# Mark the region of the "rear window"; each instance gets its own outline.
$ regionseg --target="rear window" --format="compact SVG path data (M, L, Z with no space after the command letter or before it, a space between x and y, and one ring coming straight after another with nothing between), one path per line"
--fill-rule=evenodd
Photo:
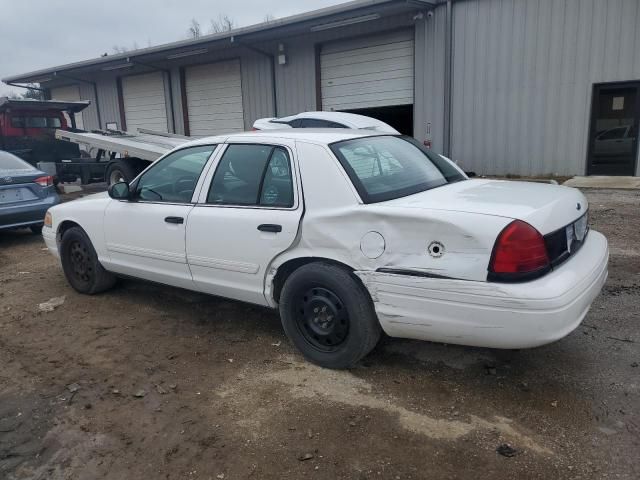
M60 118L56 117L34 116L13 116L11 119L11 123L12 127L17 128L61 128L61 122Z
M32 170L34 169L31 165L14 155L4 151L0 151L0 170Z
M453 165L438 155L421 147L415 140L409 137L393 136L376 136L338 142L331 145L332 150L344 168L365 203L374 203L402 197L466 179Z

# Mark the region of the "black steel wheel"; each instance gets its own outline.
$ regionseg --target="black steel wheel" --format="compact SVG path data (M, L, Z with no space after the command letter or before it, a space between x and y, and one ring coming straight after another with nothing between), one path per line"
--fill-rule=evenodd
M315 262L303 266L294 271L287 279L282 290L279 308L284 330L292 342L308 360L323 367L339 369L351 367L371 351L379 340L381 329L370 296L364 287L354 275L345 268L330 263Z
M325 288L319 287L310 289L300 297L298 305L298 328L303 337L314 347L327 352L336 351L346 340L349 330L349 315L341 300L331 291Z
M115 276L104 269L98 260L97 255L89 238L85 232L79 227L73 227L63 233L60 249L61 259L64 272L67 279L71 286L80 293L87 294L94 294L109 289L114 285L116 280Z

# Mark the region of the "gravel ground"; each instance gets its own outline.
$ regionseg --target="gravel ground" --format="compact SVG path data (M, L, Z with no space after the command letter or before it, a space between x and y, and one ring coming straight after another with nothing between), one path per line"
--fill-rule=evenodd
M187 479L420 479L424 478L543 479L640 478L640 330L637 323L640 310L640 193L633 191L588 191L593 228L606 234L611 244L610 278L582 326L560 342L534 350L500 351L385 338L367 359L351 371L326 371L305 363L284 337L277 314L264 309L171 288L127 280L108 293L91 297L77 295L67 284L56 261L45 250L41 239L26 232L0 232L0 478L13 479ZM64 295L64 303L51 312L39 312L38 304Z

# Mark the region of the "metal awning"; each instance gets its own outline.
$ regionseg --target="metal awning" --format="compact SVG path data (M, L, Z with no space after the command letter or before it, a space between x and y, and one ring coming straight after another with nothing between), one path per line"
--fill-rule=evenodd
M196 39L179 41L119 54L106 56L6 77L1 80L6 84L25 83L46 83L58 77L64 78L69 74L80 75L131 67L138 62L165 62L221 48L235 47L252 42L275 41L284 37L310 33L348 25L399 13L431 9L444 0L356 0L350 2L259 24L235 29L225 32L202 36Z

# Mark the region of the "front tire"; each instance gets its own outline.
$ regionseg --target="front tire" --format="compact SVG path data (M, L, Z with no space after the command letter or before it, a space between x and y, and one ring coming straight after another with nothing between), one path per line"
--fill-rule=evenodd
M336 369L350 368L369 353L376 345L380 337L381 329L369 294L351 273L345 269L331 264L318 262L305 265L294 271L285 282L280 299L280 315L285 333L306 359L322 367Z
M79 227L72 227L63 233L60 249L63 270L70 285L79 293L91 295L110 289L116 283L116 277L104 269L98 260L97 255L87 234Z

